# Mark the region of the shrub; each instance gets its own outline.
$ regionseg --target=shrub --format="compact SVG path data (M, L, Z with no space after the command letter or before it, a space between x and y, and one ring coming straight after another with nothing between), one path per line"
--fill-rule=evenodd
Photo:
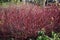
M10 35L11 37L20 38L21 40L27 39L28 37L36 37L38 35L38 31L40 31L43 28L45 29L47 35L49 35L50 36L51 34L50 34L52 31L57 31L57 32L60 32L60 30L59 29L60 29L60 27L58 25L60 25L58 22L60 20L59 16L60 17L59 10L58 10L58 7L54 5L54 6L48 6L46 8L42 8L36 5L31 5L30 3L29 5L21 5L21 6L15 6L14 4L13 6L10 6L8 8L0 8L1 11L0 12L1 17L0 18L1 19L5 21L3 22L4 24L2 24L2 26L0 27L1 28L0 30L2 35L3 34L3 36L2 37L5 37L7 36ZM58 24L56 25L56 24ZM1 21L2 22L2 21ZM59 28L59 29L58 29ZM58 30L57 30L58 29ZM12 35L12 36L11 35Z

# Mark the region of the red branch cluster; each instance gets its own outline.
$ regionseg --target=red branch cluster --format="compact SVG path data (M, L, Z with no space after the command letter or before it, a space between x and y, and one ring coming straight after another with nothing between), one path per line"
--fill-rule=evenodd
M28 5L22 5L18 7L16 6L11 6L7 8L1 8L0 6L0 35L2 35L2 37L7 37L9 35L16 38L22 38L20 39L24 40L24 37L26 39L28 37L33 37L31 36L36 37L38 35L38 31L40 31L43 27L45 29L47 34L49 34L51 31L60 32L60 12L59 8L55 5L51 6L47 6L46 8L40 8L40 7L36 5L30 5L32 4Z

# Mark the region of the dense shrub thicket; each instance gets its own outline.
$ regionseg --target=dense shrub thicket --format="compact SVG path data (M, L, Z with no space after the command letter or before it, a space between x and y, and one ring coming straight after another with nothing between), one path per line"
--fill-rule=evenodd
M46 6L45 8L41 8L40 6L29 4L30 5L25 5L17 6L13 5L15 6L9 6L8 8L4 8L0 7L0 36L3 37L7 37L9 34L11 37L20 38L22 40L27 39L29 37L37 37L38 33L38 31L40 31L43 27L46 32L46 35L49 35L50 37L51 33L50 35L51 31L58 32L60 32L60 11L58 7L59 6L54 5L50 6Z

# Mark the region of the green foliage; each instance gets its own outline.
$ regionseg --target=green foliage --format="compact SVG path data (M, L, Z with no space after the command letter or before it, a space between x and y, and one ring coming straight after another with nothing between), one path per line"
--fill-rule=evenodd
M60 37L60 34L58 33L56 33L52 31L52 35L51 36L53 37L50 37L46 35L45 35L44 31L42 31L38 32L39 35L36 40L60 40L59 35Z
M3 3L15 3L16 4L20 2L22 0L0 0L0 5L3 5Z

